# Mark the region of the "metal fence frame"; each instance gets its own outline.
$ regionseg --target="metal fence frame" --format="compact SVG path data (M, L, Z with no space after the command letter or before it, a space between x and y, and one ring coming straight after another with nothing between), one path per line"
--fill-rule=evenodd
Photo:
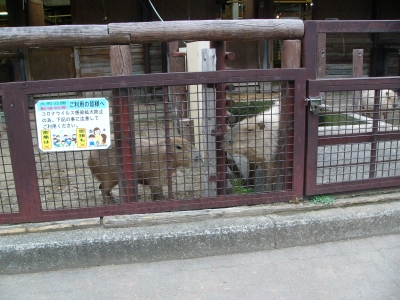
M303 65L306 69L308 83L307 90L307 97L318 97L320 91L360 90L367 89L371 89L371 86L376 85L379 89L392 88L394 84L399 83L399 77L347 79L324 79L326 67L326 33L400 33L400 22L389 20L377 20L373 21L365 20L356 21L352 20L339 21L335 20L328 20L326 21L305 21L305 33L303 41ZM327 193L351 191L381 187L392 187L399 184L398 178L374 179L365 188L357 187L355 183L346 183L322 185L317 186L316 179L317 147L321 142L318 138L318 118L309 111L307 113L307 150L306 165L305 188L305 196ZM359 137L361 141L368 141L368 138ZM332 139L333 143L336 139Z
M211 208L256 204L283 201L319 193L354 190L356 185L343 183L324 186L316 186L315 176L316 164L316 150L320 142L318 138L318 119L307 111L305 97L310 96L319 96L319 91L338 90L355 90L368 89L372 86L381 88L390 87L400 82L399 77L387 78L337 79L321 79L325 73L326 49L325 50L326 33L362 32L367 33L400 32L400 22L396 21L306 21L303 42L303 69L246 70L238 71L224 71L192 73L157 74L134 76L119 76L95 78L55 80L32 82L7 83L0 85L0 92L7 124L19 124L15 126L7 126L9 145L19 209L18 213L0 214L0 223L17 223L46 221L105 216L108 215L142 213ZM294 110L293 167L292 190L267 194L259 194L240 196L222 196L190 200L143 203L131 203L89 208L43 211L41 207L29 116L27 95L31 93L51 93L75 91L90 89L113 89L157 85L166 86L173 85L212 84L247 81L280 81L294 83ZM395 186L400 184L400 177L382 179L373 179L367 188ZM13 48L28 46L31 37L26 36L28 44L24 44L23 37ZM129 32L124 32L125 45L131 43L135 38L129 38ZM392 139L400 138L400 132L392 132ZM369 141L370 137L353 137L361 141ZM10 43L3 40L3 48ZM103 35L108 35L107 30L103 29ZM305 160L306 148L308 155ZM306 80L310 81L306 87ZM307 123L307 136L305 129Z
M18 126L7 126L9 145L19 209L19 213L0 214L0 223L10 223L33 222L94 217L121 214L132 214L182 210L188 210L246 205L285 201L303 196L304 145L305 123L304 97L306 84L304 69L280 69L278 70L250 70L163 74L152 74L136 76L118 76L91 78L55 80L30 82L8 83L0 85L0 92L3 96L3 107L7 124L18 124ZM213 84L235 82L247 82L251 81L286 81L293 83L294 93L294 124L293 153L296 153L293 158L292 190L288 191L261 194L232 196L228 195L190 200L165 201L148 203L139 203L135 202L122 204L88 208L43 211L41 205L31 132L27 96L36 93L52 93L102 89L111 89L150 86L186 85L201 84Z
M308 111L307 122L307 143L306 166L307 174L305 177L305 195L309 196L319 194L345 192L378 188L400 186L400 176L380 178L375 178L371 173L371 179L366 180L348 181L317 185L317 159L319 146L336 145L344 145L354 143L370 143L376 146L378 142L396 140L400 140L400 130L389 131L384 134L378 132L377 119L374 121L375 123L371 133L360 133L340 135L318 136L318 128L319 124L318 115L314 115L311 111ZM336 92L341 91L390 89L394 86L400 86L400 77L371 77L367 78L347 79L330 79L308 80L308 91L309 95L318 95L322 92ZM374 165L376 163L371 159L370 165ZM374 173L377 171L370 171Z

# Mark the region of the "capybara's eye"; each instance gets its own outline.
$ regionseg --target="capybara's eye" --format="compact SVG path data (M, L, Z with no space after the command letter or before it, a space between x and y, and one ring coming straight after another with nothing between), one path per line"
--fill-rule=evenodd
M177 145L176 148L180 150L183 148L179 145Z
M254 129L248 129L247 132L249 132L249 133L254 131Z

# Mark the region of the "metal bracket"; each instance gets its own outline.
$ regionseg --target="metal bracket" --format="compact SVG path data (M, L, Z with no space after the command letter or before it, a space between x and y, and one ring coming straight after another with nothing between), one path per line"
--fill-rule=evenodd
M310 111L313 112L314 115L318 115L320 112L320 106L322 103L322 98L320 97L307 97L306 100L310 108Z

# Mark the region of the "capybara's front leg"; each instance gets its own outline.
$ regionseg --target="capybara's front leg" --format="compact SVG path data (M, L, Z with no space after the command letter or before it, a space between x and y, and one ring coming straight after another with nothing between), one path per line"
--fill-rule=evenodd
M157 185L155 186L150 186L152 199L153 201L158 200L163 200L164 198L162 188L162 187Z
M99 188L100 188L102 193L103 199L104 204L114 204L115 202L111 194L111 191L112 189L115 185L115 183L111 181L104 181L100 184Z

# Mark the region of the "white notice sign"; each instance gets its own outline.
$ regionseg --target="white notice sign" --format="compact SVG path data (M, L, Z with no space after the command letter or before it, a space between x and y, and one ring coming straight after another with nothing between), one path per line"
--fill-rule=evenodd
M86 98L84 99L65 99L39 100L35 105L36 124L39 148L43 151L68 151L102 149L108 148L111 144L110 137L110 124L108 100L105 98Z

